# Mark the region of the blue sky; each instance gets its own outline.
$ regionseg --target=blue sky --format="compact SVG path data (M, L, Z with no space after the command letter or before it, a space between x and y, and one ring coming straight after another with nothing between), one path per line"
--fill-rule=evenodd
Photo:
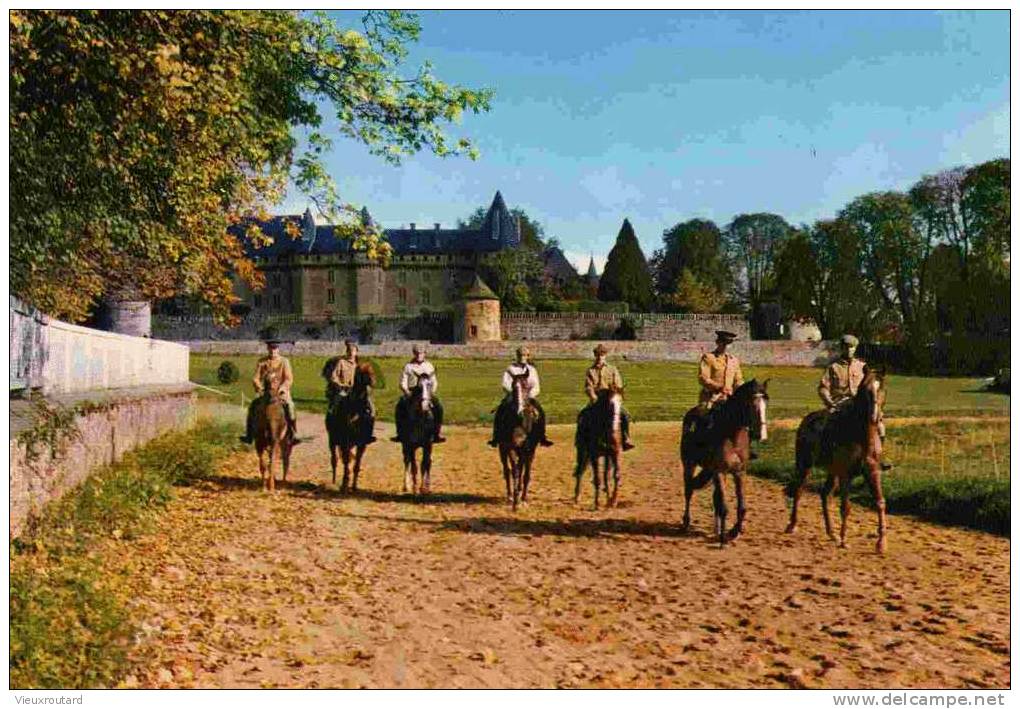
M869 191L907 188L923 174L1009 155L1009 12L655 12L423 11L421 37L410 62L432 61L436 75L447 82L494 88L496 94L490 114L467 116L451 133L471 137L481 150L480 160L415 155L399 167L388 166L351 141L338 140L328 163L347 201L366 205L383 227L440 222L450 226L501 191L510 206L520 206L540 222L579 266L593 251L600 268L625 216L630 218L647 255L660 246L663 229L695 217L714 219L721 226L741 212L771 211L795 223L829 217L851 199ZM295 194L280 211L303 211L306 202Z

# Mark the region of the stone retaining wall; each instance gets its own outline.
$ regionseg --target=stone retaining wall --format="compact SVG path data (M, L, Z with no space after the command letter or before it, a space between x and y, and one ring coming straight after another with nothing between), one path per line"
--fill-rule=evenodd
M748 320L741 315L704 314L635 313L631 314L599 313L504 313L502 319L503 338L507 340L584 340L611 338L624 319L628 319L635 325L636 339L643 341L705 341L714 340L716 330L730 330L743 340L749 339L750 332Z
M188 427L192 422L192 385L185 385L134 388L48 398L48 405L68 408L87 401L91 412L77 417L74 430L78 433L66 437L66 448L56 456L42 441L35 445L37 455L30 456L24 434L32 428L32 401L11 399L10 466L10 537L16 537L22 532L30 518L45 505L81 483L96 467L118 461L126 451L143 444L169 430Z
M483 342L468 344L433 344L423 341L417 343L426 346L430 357L438 359L510 359L518 345L527 344L534 359L587 359L591 357L594 341L534 340L506 340L498 342ZM803 342L778 340L774 341L738 341L729 348L747 364L817 367L826 364L836 356L838 350L836 342ZM701 354L714 348L714 341L605 341L611 350L610 359L618 358L631 361L661 360L666 361L697 362ZM262 354L266 350L264 344L255 340L243 341L194 341L186 343L193 353L229 356ZM342 348L337 343L306 340L283 346L283 354L329 357L338 354ZM371 357L409 357L414 341L394 341L360 347L361 355Z

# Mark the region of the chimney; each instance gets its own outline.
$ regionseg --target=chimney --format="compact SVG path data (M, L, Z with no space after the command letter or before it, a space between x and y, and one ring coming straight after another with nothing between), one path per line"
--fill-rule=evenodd
M416 224L414 223L410 223L410 229L411 231L415 231L416 229Z
M435 232L440 230L440 223L434 223Z

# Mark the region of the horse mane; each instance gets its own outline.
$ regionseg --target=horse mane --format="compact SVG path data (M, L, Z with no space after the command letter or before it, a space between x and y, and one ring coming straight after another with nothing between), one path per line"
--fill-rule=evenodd
M711 409L710 415L714 417L713 430L720 436L727 436L737 429L751 426L753 414L750 407L751 399L758 390L759 386L756 379L752 379L739 386L727 400Z

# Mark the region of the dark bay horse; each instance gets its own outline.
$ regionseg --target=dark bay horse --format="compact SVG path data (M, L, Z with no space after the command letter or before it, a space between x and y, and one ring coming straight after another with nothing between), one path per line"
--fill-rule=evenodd
M539 424L541 413L529 402L525 392L524 385L530 374L526 371L519 375L512 375L512 384L508 411L504 413L497 425L496 437L507 491L507 500L515 511L519 503L526 504L532 466L539 441ZM503 406L496 409L498 417Z
M791 486L793 499L790 522L785 532L790 533L796 531L798 504L812 467L827 468L827 477L821 492L821 501L826 533L835 542L828 504L828 496L838 487L841 495L841 521L839 547L846 547L847 520L850 512L849 494L850 482L858 474L865 475L878 509L878 539L875 550L881 554L886 550L886 507L881 484L881 462L882 442L879 429L886 396L884 371L865 367L863 379L851 401L830 414L825 411L814 412L803 419L797 431L795 450L796 478Z
M581 480L586 467L590 464L592 468L594 495L594 510L599 508L600 472L599 459L603 460L601 486L607 498L607 507L616 506L620 476L620 458L623 450L622 423L622 389L611 389L598 392L598 399L579 413L575 441L577 460L575 470L575 504L579 501ZM611 493L609 486L609 472L611 468L613 473L613 485Z
M406 420L401 440L404 466L404 475L403 492L426 495L430 492L430 485L432 461L432 450L436 427L436 423L432 406L432 398L433 378L426 373L418 376L418 383L411 391L405 414ZM422 452L420 467L418 463L416 452L420 448ZM419 471L421 480L419 486Z
M275 460L279 457L282 461L282 481L286 482L293 440L286 418L282 400L272 385L270 378L266 377L263 381L263 393L252 405L256 407L254 428L256 452L258 456L260 473L264 490L275 491Z
M696 410L692 409L686 416L681 439L681 465L684 478L685 502L683 529L688 530L691 522L690 509L693 493L711 481L714 485L713 499L715 532L722 546L743 532L746 514L743 478L750 455L750 443L753 437L767 441L767 380L760 384L754 378L741 386L725 401L713 407L697 432L691 435L687 423ZM733 475L737 502L737 519L734 527L727 532L726 527L727 508L725 498L725 474ZM702 470L695 475L698 466Z
M352 492L357 490L362 459L372 433L370 429L371 420L367 415L369 386L375 386L375 375L371 363L358 364L355 374L353 387L349 389L330 386L328 407L325 419L331 462L333 484L337 482L337 463L342 458L343 474L340 492L347 493L349 485ZM353 459L353 472L350 468Z

